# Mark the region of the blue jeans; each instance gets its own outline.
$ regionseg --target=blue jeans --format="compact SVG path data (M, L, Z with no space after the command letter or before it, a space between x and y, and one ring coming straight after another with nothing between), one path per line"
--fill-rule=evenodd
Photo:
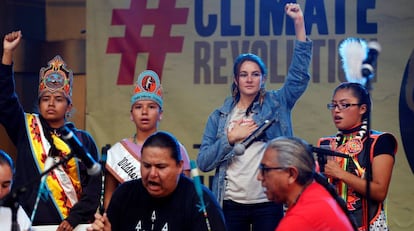
M274 231L283 216L283 204L276 204L273 202L269 202L254 204L242 204L229 200L223 200L223 210L227 226L228 231Z

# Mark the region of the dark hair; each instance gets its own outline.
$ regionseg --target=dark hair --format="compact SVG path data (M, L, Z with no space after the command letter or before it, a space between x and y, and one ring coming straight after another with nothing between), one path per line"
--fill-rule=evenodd
M5 151L1 150L0 151L0 165L4 165L4 164L9 166L12 170L12 171L14 175L14 164L12 159Z
M266 66L260 57L254 54L250 53L244 53L246 54L241 54L235 59L233 67L233 72L234 78L238 78L240 68L243 63L247 61L251 61L256 63L259 67L263 76L267 76L267 70ZM246 116L250 112L254 102L255 102L259 100L261 104L265 94L265 88L264 83L260 88L259 92L251 104L246 111ZM231 88L232 95L235 103L236 102L237 103L240 99L240 93L236 84L233 81Z
M348 210L345 202L337 193L335 188L328 181L326 177L316 172L315 169L316 166L315 161L311 147L306 141L297 137L288 137L282 136L274 139L268 142L267 147L277 151L277 160L280 165L286 167L293 166L297 168L298 172L297 183L303 185L310 183L313 179L325 188L335 200L348 217L355 230L357 230L355 224L355 223Z
M145 141L142 147L141 152L142 153L145 148L150 147L154 147L167 148L171 150L171 157L177 162L175 163L179 163L182 159L179 142L177 140L173 135L167 132L163 131L158 131L149 136Z
M335 95L338 90L340 90L347 89L352 91L353 95L353 96L357 98L359 102L357 103L362 104L366 104L367 106L367 111L363 114L362 119L367 119L369 116L370 111L371 113L371 107L372 105L371 98L368 91L363 85L359 83L349 82L345 82L343 83L342 83L334 89L333 95Z

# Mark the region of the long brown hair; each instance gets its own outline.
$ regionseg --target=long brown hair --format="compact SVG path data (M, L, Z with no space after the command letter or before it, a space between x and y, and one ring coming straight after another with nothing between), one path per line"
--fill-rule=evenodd
M267 69L264 63L260 57L254 54L250 53L244 53L246 54L241 54L235 59L233 67L233 72L234 78L237 82L238 81L239 75L239 71L242 64L246 61L251 61L256 63L259 67L261 71L262 76L266 77L267 73ZM264 83L262 83L259 91L255 98L249 106L246 111L247 116L250 112L254 103L254 102L259 101L259 104L262 105L264 98L266 92ZM240 99L240 93L237 85L233 82L231 87L231 91L234 103L236 104Z

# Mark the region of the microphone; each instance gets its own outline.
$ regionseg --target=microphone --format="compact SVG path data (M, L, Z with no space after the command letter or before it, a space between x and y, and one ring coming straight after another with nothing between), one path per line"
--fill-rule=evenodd
M240 143L235 144L234 148L233 149L236 155L242 155L249 146L268 129L275 121L275 119L271 119L273 120L265 120L265 122L259 127L254 131L245 139Z
M361 68L361 72L362 76L369 79L373 77L374 75L374 70L376 66L376 62L379 54L381 50L381 47L379 43L375 41L371 41L369 42L368 42L367 46L369 50L368 51L367 57L363 62Z
M327 156L336 156L344 158L351 158L350 156L339 152L334 151L327 149L316 147L309 145L311 148L312 152L314 152L318 154L321 154Z
M64 126L61 131L63 140L66 141L71 148L71 152L77 157L86 165L87 169L87 173L90 175L96 175L100 173L101 169L101 165L95 161L93 157L90 155L86 149L79 140L74 134L72 130L71 130L66 126Z
M348 158L352 160L351 157L345 154L327 149L323 148L315 147L313 145L309 145L311 151L317 154L317 160L319 164L320 170L321 173L325 172L324 167L327 162L327 156L336 156L344 158Z

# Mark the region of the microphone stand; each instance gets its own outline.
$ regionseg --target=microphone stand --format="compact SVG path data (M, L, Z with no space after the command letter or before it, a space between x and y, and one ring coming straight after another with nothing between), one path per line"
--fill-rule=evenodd
M101 193L99 210L100 214L103 214L105 212L104 203L105 184L106 165L107 155L108 150L112 147L111 146L110 144L106 144L101 150L101 158L100 163L102 167L102 188Z
M19 206L19 203L17 201L13 201L11 208L12 214L12 218L11 231L20 231L20 227L17 221L17 214Z
M366 185L366 208L367 216L366 230L369 231L370 229L370 217L371 189L370 185L371 179L371 174L372 169L371 162L370 154L371 144L371 109L369 109L367 115L367 131L366 146L364 150L365 159L367 164L365 173ZM368 92L368 96L371 97L370 91L372 90L371 81L370 82L371 77L369 76L363 76L366 78L366 82L365 87L366 88ZM372 101L371 104L372 106Z
M10 207L12 211L12 224L11 231L20 231L20 229L19 225L17 221L17 212L19 207L19 203L18 201L19 195L27 191L27 186L31 185L42 180L42 177L49 174L54 169L70 160L74 155L72 153L61 159L39 175L39 176L33 179L27 183L16 189L10 192L6 197L1 200L0 201L0 206ZM33 215L36 211L36 209L35 208L32 212ZM39 190L41 190L40 187Z

